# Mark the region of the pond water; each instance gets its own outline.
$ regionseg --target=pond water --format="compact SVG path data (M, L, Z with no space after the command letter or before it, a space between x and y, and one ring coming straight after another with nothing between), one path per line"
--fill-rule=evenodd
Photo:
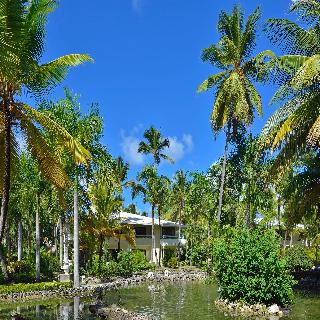
M154 315L155 319L168 320L201 320L223 320L235 319L230 317L226 317L215 308L214 301L217 296L217 287L214 285L208 285L197 282L189 282L187 283L163 284L147 284L142 286L106 292L102 294L99 298L104 304L116 304L122 306L123 308L145 314ZM10 315L13 311L17 311L29 319L57 320L96 319L88 310L89 305L96 302L96 299L80 298L77 297L70 300L49 300L35 301L24 304L0 304L0 319L11 319ZM297 294L291 315L285 320L320 320L320 297Z

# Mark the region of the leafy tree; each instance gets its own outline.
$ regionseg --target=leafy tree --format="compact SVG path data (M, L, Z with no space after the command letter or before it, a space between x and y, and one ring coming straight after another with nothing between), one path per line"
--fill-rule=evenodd
M173 200L176 205L178 215L179 227L179 240L178 247L179 261L180 259L180 254L181 224L183 220L185 212L184 213L186 201L188 195L189 189L189 183L188 178L186 173L181 170L178 170L175 175L173 179L174 181L172 188L173 192Z
M280 173L284 171L304 153L312 146L319 147L319 103L320 95L318 87L320 72L319 66L320 36L319 26L320 18L320 2L316 0L298 0L293 2L290 11L297 14L303 23L303 27L286 19L269 19L267 29L267 33L272 42L282 49L286 54L267 64L266 71L271 73L270 78L280 85L272 100L273 103L279 102L283 105L270 117L262 131L261 138L265 147L273 151L277 149L274 165Z
M262 105L260 96L254 86L253 81L258 79L259 69L267 57L273 57L272 51L263 51L251 59L251 56L256 44L256 26L261 14L259 8L244 21L244 15L239 6L235 6L230 16L225 10L220 13L218 24L218 29L221 35L220 41L215 45L213 45L203 50L202 57L203 61L210 63L223 71L211 76L202 83L198 88L198 92L206 91L213 88L215 93L215 99L210 119L215 136L223 129L226 134L226 140L222 167L220 188L219 195L219 202L217 218L219 223L221 219L222 206L225 178L225 174L228 149L228 145L231 138L231 131L236 132L239 125L243 124L248 125L252 124L255 109L262 116Z
M162 138L160 131L155 128L152 126L144 132L144 137L146 140L146 142L142 140L139 144L138 152L145 154L151 154L154 160L154 163L158 165L161 161L161 159L164 159L170 162L174 161L167 155L163 153L162 153L165 148L169 148L170 144L170 142L168 138Z
M26 138L27 145L32 155L37 161L43 175L60 188L65 188L68 184L68 179L64 171L39 131L39 125L55 137L61 146L69 151L77 162L87 162L90 157L89 153L63 128L40 112L24 103L19 101L18 96L25 90L32 92L37 96L44 93L54 86L60 83L65 77L69 68L91 60L87 54L74 54L64 56L45 64L40 64L40 60L43 54L44 48L45 30L48 14L55 9L58 1L50 0L27 1L19 0L8 1L2 0L0 4L0 39L1 44L0 63L0 147L4 152L0 154L0 175L2 199L0 217L0 242L2 241L8 210L11 174L11 161L17 157L17 146L14 135L13 124L17 124Z
M144 203L151 203L152 229L152 254L151 261L157 254L155 248L155 241L154 226L155 212L157 207L161 209L163 205L165 193L170 183L167 177L160 175L159 177L156 167L148 165L143 168L143 170L139 173L137 178L138 182L131 181L129 184L132 189L132 198L134 198L139 194L142 194Z

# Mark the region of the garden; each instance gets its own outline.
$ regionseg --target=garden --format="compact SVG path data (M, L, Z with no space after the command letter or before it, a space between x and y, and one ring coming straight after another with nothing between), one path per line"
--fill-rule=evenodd
M183 154L191 157L193 150L192 135L184 134L182 140L164 133L166 129L151 122L147 127L136 127L130 137L121 129L123 153L119 155L110 141L105 109L95 102L83 107L81 95L66 87L68 75L90 68L96 57L85 54L67 54L46 63L46 36L51 16L58 8L58 0L0 1L0 315L12 314L13 319L31 319L42 317L49 319L88 319L95 316L132 319L221 319L225 316L301 319L315 319L319 317L320 259L320 166L319 157L320 127L319 90L320 68L320 0L298 0L288 3L289 13L283 18L263 18L263 8L258 7L248 14L239 4L217 13L215 41L201 51L202 65L209 65L206 78L194 91L209 98L209 129L220 155L204 165L190 160L188 166L178 163ZM269 100L275 111L265 119L262 113L268 113L265 100ZM144 226L131 221L140 217L149 218ZM130 160L131 151L136 158Z

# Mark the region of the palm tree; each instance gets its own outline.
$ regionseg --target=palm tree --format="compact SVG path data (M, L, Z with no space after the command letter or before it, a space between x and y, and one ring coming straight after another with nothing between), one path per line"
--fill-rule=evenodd
M262 116L262 105L260 96L254 86L253 81L257 80L259 68L267 57L274 57L271 51L260 52L257 56L250 58L256 43L256 26L261 14L259 8L254 11L244 24L244 15L239 6L235 6L230 16L224 10L220 14L218 24L218 29L221 35L221 39L218 43L203 50L202 57L203 61L209 62L215 67L222 69L222 71L209 77L198 88L198 93L213 88L215 93L215 99L210 119L215 137L221 130L225 131L226 137L219 195L219 202L217 219L220 223L224 189L226 165L228 151L228 147L231 137L231 132L236 133L237 129L240 124L250 125L253 120L255 110Z
M147 154L151 154L154 159L154 163L158 165L160 164L161 159L164 159L172 163L173 161L169 156L161 152L166 148L169 148L170 144L170 142L168 138L163 139L159 130L158 130L152 126L144 132L144 137L146 140L146 142L142 140L139 144L138 152L140 153Z
M181 231L181 227L182 219L184 215L184 211L186 199L188 194L189 183L187 179L187 174L181 170L178 170L175 175L174 177L173 192L174 201L177 203L179 227L179 238L178 249L179 261L180 259L180 247Z
M0 149L5 151L0 153L0 177L2 192L2 199L0 217L0 243L2 240L7 216L10 190L11 170L12 159L17 157L17 145L14 138L13 126L18 126L26 137L26 141L32 155L37 161L43 175L58 187L64 189L68 184L68 178L58 161L39 130L39 126L45 129L47 133L55 137L61 146L69 150L77 162L84 163L90 158L90 154L64 129L48 117L25 103L19 101L20 94L25 91L31 92L38 97L61 82L66 76L69 68L91 60L87 54L73 54L64 56L45 64L39 63L44 51L45 30L47 19L47 15L55 9L58 1L52 0L25 1L19 0L0 0L0 135Z
M155 245L154 223L155 211L158 204L158 190L159 192L158 173L156 167L148 165L143 168L143 170L139 173L137 178L138 182L131 181L127 184L132 187L132 196L133 200L139 193L143 196L144 203L151 203L152 228L152 240L151 259L152 262L156 256Z
M267 30L270 39L287 53L266 65L273 76L273 80L281 85L271 102L280 102L284 104L270 117L262 131L261 138L263 146L278 151L273 168L281 173L291 164L295 162L301 153L306 152L309 147L319 147L320 137L320 115L319 108L320 92L318 87L320 72L320 33L319 29L320 15L320 2L316 0L296 0L289 11L297 13L302 20L309 28L305 29L295 23L285 19L269 19Z

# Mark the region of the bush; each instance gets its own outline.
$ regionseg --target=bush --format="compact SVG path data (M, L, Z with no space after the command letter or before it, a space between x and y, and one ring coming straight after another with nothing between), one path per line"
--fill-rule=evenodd
M44 291L48 291L63 288L68 288L72 287L72 286L71 282L64 283L58 282L39 282L41 283L22 284L2 285L0 285L0 294L5 294L18 293L25 292Z
M312 268L313 264L312 260L310 259L305 250L302 246L298 245L292 247L287 249L285 258L287 265L288 270L291 272L310 270Z
M11 262L8 264L7 269L9 277L10 280L17 283L25 283L32 282L35 278L35 268L34 264L30 263L30 261L26 260L20 260L22 261L17 261Z
M237 230L227 237L222 237L218 240L214 242L213 261L217 280L221 289L220 293L222 298L232 301L242 301L251 304L258 303L263 303L269 305L275 303L282 305L287 305L292 303L294 279L288 272L285 259L280 257L279 244L278 239L273 230L252 230L249 232L245 230Z
M114 276L118 276L129 277L135 272L150 270L154 269L154 266L148 262L144 254L140 251L134 250L136 251L122 251L118 254L117 258L117 262L113 260L107 261L104 259L101 260L100 271L99 270L99 260L98 255L93 255L85 273L91 276L98 276L102 278L108 278Z
M166 263L166 266L169 268L174 268L174 269L178 267L178 258L175 256L171 257Z
M154 266L148 262L145 256L142 252L138 250L133 250L135 251L121 251L118 255L118 270L117 275L127 277L127 276L131 276L134 272L144 271L154 269Z

